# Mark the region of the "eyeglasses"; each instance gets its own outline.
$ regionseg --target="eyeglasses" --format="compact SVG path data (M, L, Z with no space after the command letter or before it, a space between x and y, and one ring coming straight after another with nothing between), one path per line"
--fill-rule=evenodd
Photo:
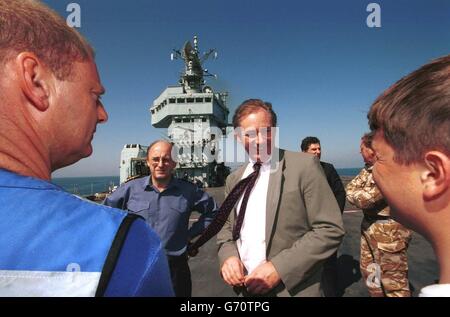
M172 162L171 158L163 157L152 157L151 159L151 163L156 165L160 163L161 161L163 164L164 165L168 165Z

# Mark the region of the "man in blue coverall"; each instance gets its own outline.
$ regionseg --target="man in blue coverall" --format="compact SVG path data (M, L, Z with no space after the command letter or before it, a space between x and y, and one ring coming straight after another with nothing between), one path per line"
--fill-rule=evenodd
M147 152L147 163L151 172L151 176L133 180L124 184L106 198L104 204L110 206L126 210L130 213L144 217L149 225L154 229L161 239L168 258L172 281L176 296L183 297L191 296L192 287L190 270L188 264L187 245L191 239L201 234L216 214L218 208L213 198L196 185L185 180L175 178L172 174L176 164L172 158L172 145L165 140L157 140L150 145ZM198 220L189 228L189 218L192 211L198 211L201 215Z
M96 67L93 49L77 31L67 26L62 18L39 1L25 0L0 0L0 9L0 210L0 296L173 296L167 261L160 240L144 221L118 210L88 202L66 192L50 182L52 172L93 154L91 142L98 123L106 123L108 116L99 98L104 92Z

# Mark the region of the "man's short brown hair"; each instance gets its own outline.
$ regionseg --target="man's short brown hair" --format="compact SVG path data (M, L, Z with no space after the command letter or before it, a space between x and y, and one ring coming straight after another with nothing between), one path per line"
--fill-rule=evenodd
M64 20L55 12L37 0L0 0L0 63L4 63L18 53L27 51L36 54L37 57L54 72L58 79L64 79L71 75L72 65L75 61L84 61L95 56L92 48L82 36L74 29L68 26Z
M402 164L410 164L422 160L426 152L432 150L438 150L450 156L450 54L428 63L400 80L389 88L375 100L368 114L369 124L372 131L381 130L388 144L392 146L395 151L395 160Z
M364 146L371 149L372 148L372 144L373 138L375 133L373 131L371 132L366 133L361 137L361 141L364 145Z
M272 108L272 104L259 99L247 99L237 108L233 117L233 124L234 128L240 127L240 122L242 118L252 113L259 111L266 111L271 117L272 127L276 127L277 121L277 117L275 113Z

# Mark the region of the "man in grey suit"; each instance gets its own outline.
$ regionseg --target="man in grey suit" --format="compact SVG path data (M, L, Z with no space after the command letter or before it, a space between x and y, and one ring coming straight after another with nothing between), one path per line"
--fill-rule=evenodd
M336 251L342 240L344 233L342 218L339 207L316 157L307 154L287 151L275 148L273 143L276 124L276 115L272 109L271 104L258 99L250 99L243 102L234 113L233 122L238 140L244 145L250 161L229 176L226 182L225 194L227 195L239 181L250 174L254 163L261 164L259 175L249 197L243 223L238 238L233 238L233 228L243 198L238 202L218 236L220 268L223 280L245 296L261 295L270 296L322 296L321 279L323 262Z

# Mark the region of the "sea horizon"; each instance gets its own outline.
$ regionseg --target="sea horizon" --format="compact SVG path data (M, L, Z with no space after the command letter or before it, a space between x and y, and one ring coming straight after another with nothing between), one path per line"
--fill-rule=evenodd
M71 193L84 196L91 195L97 193L109 191L115 186L120 186L120 176L79 176L77 177L58 177L52 178L52 182L57 185L61 187L65 190ZM336 170L341 177L353 177L357 175L362 168L336 168Z

